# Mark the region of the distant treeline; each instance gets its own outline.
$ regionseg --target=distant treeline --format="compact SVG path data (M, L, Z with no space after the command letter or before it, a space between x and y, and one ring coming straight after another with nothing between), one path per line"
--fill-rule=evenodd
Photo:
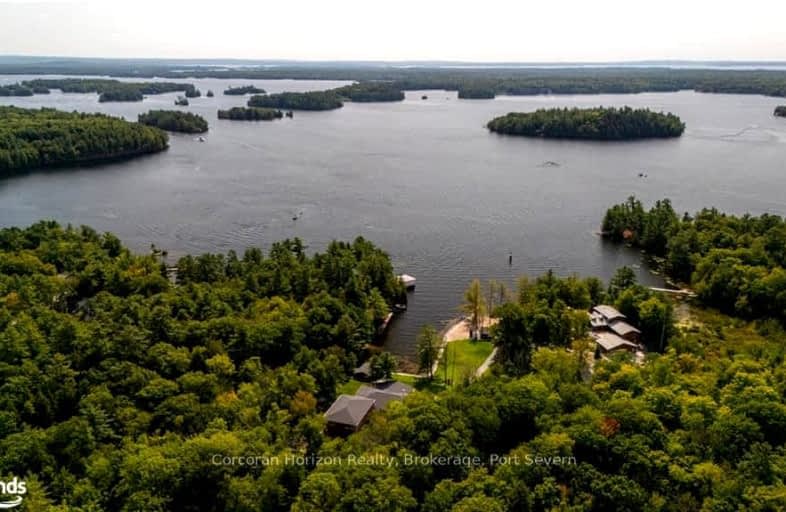
M139 114L138 118L138 122L149 126L153 126L164 130L185 133L205 133L208 129L208 122L202 117L193 113L167 110L152 110L145 114Z
M678 116L671 114L656 113L646 109L633 109L629 107L621 108L591 108L585 109L573 108L540 109L531 113L511 113L494 119L487 124L488 129L498 133L534 137L609 140L619 140L648 138L677 137L683 133L685 126Z
M491 99L495 98L496 94L495 90L491 88L483 88L463 87L458 89L458 98L463 99Z
M224 91L224 95L234 95L257 94L265 94L266 90L250 85L246 85L248 86L230 87Z
M786 106L777 106L774 111L774 115L780 117L786 117Z
M334 91L312 91L303 93L286 92L268 95L256 95L251 97L246 104L250 107L257 107L279 109L319 111L336 109L342 107L343 103L340 97Z
M87 163L124 158L165 150L169 144L167 134L159 129L100 114L69 113L52 109L25 109L14 107L0 107L0 177L28 169Z
M279 119L283 117L282 111L274 108L244 107L234 107L228 110L218 110L218 119L239 120L247 120L251 121L262 120L270 120Z
M696 69L680 69L660 67L639 68L622 66L599 68L526 68L522 67L468 68L426 66L410 67L395 67L387 65L309 65L299 64L283 65L273 68L247 66L229 69L218 65L205 65L144 61L47 59L37 62L30 60L26 62L17 61L0 64L0 74L50 74L105 75L119 77L141 77L247 79L289 79L379 81L394 82L398 90L440 89L466 91L468 97L477 97L481 90L486 90L486 94L530 95L539 94L577 94L663 92L686 90L720 93L755 94L786 97L786 71L774 70Z
M64 78L60 79L34 79L11 85L0 87L0 96L30 96L34 94L48 94L51 89L59 89L65 93L99 93L99 102L124 101L142 101L145 95L152 95L179 91L184 92L187 97L197 97L201 95L200 91L190 84L169 82L126 82L110 79L97 79Z

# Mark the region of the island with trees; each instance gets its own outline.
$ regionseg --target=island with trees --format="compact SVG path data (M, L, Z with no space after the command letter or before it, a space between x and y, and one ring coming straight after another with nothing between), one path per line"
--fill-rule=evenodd
M248 107L258 107L291 110L324 111L341 108L343 104L339 95L332 91L313 91L309 92L286 92L267 95L255 95L250 98L247 103Z
M192 84L169 82L126 82L113 79L78 78L59 78L55 79L35 79L23 81L18 84L0 87L0 96L28 96L34 94L48 94L51 89L58 89L65 93L99 93L99 102L130 101L142 101L145 95L153 95L174 92L183 92L190 97L198 97L201 93Z
M774 111L774 115L778 117L786 117L786 106L777 106Z
M677 322L673 300L638 284L631 269L623 268L609 281L550 273L520 279L513 290L495 290L495 305L485 304L487 313L496 319L490 341L497 350L491 369L482 376L468 375L440 385L440 373L423 373L405 399L377 406L354 434L334 437L326 432L325 410L340 395L360 386L350 378L379 324L404 293L387 254L364 239L331 243L322 251L310 255L301 240L291 239L239 253L187 255L175 261L159 248L135 255L110 233L44 221L28 227L0 229L0 347L1 383L0 474L25 474L27 510L156 511L253 511L340 512L487 512L567 510L581 512L783 510L786 506L786 395L783 391L783 327L779 322L735 319L686 301L679 306L684 320ZM640 327L650 352L642 360L625 353L596 358L588 331L588 308L601 303L612 305ZM438 359L438 333L425 328L418 347L426 364ZM372 358L375 374L395 377L395 359L385 352ZM772 236L759 218L748 233ZM719 220L716 226L728 228L747 219ZM716 232L719 245L733 232ZM176 267L174 283L166 275ZM481 302L484 292L469 298Z
M152 110L146 113L139 114L138 119L139 123L169 131L187 133L203 133L208 131L208 122L202 117L196 114L186 112L170 110Z
M70 113L46 108L38 110L13 107L0 107L0 177L32 169L84 164L128 158L161 151L168 147L168 135L159 129L100 114Z
M0 85L0 97L16 96L17 97L33 96L35 94L33 88L24 85L18 84Z
M404 100L405 95L401 89L391 82L377 81L372 82L362 82L330 90L342 98L355 102L391 102Z
M629 107L617 108L604 108L564 108L542 109L529 113L512 113L493 119L486 125L490 131L502 134L532 137L602 140L628 140L632 139L678 137L683 133L685 126L678 116L671 114L656 113L646 109L633 109Z
M236 95L240 96L248 94L265 94L266 91L253 85L245 85L247 86L230 87L223 92L224 95Z
M282 118L284 113L280 110L272 108L254 107L234 107L227 110L218 110L218 119L255 121L268 121Z
M458 87L458 99L494 99L496 95L496 91L492 88L488 87L468 87Z

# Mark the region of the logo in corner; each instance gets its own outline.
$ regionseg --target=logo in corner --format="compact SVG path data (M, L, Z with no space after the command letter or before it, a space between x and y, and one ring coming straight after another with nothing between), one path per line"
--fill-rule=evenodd
M0 481L0 509L11 509L19 506L23 500L23 496L27 491L26 484L24 481L20 481L16 476L11 481Z

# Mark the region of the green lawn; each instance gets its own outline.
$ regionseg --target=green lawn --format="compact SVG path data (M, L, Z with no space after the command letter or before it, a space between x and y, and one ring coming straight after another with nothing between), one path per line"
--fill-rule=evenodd
M409 375L394 373L393 378L401 383L406 384L420 391L424 391L433 393L437 393L447 388L441 378L436 378L432 380L426 379L422 379Z
M355 379L351 379L345 383L338 386L337 393L340 394L354 395L358 389L363 383Z
M455 385L463 381L468 377L474 376L476 370L485 360L489 356L493 349L492 343L488 341L461 340L448 343L436 376L444 380L447 374L447 379ZM447 360L447 372L446 371L446 358Z

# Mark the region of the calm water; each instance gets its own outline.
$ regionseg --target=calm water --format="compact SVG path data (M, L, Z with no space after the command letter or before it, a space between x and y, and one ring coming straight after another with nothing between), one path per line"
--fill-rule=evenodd
M262 246L287 237L301 236L312 249L321 249L332 239L369 238L389 251L397 270L417 276L417 290L410 295L410 309L393 323L386 346L399 355L411 354L415 335L421 324L440 324L454 315L470 278L512 280L521 274L537 275L547 270L609 277L619 265L637 263L639 254L604 244L595 234L605 208L633 194L648 202L669 196L679 211L692 211L711 204L729 212L786 214L786 120L771 116L778 99L750 96L682 93L546 97L502 97L495 100L457 100L455 93L441 91L409 92L404 103L350 104L334 112L296 112L294 118L273 122L217 121L216 109L244 104L244 99L220 94L227 86L253 83L271 92L332 88L340 82L223 80L190 80L204 92L212 88L217 97L193 99L187 110L206 116L211 125L204 144L187 135L172 135L169 151L128 162L85 169L42 172L0 181L0 224L25 226L44 217L115 232L131 247L144 252L153 243L174 255ZM614 143L551 141L496 136L482 127L493 116L544 107L626 105L675 112L688 124L686 134L678 140ZM138 113L153 108L172 108L176 94L152 96L141 103L98 103L96 95L60 94L28 98L0 98L0 103L109 113L135 120ZM23 77L0 77L0 83L14 82ZM643 272L643 279L656 284L657 278Z

